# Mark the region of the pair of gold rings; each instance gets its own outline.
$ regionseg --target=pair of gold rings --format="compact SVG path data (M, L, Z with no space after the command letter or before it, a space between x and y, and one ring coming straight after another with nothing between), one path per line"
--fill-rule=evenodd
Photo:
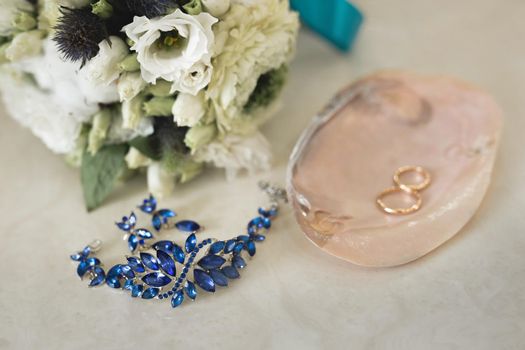
M431 182L431 176L429 172L422 167L418 166L402 166L394 174L393 179L395 186L389 188L380 193L376 201L379 208L388 214L395 215L405 215L413 213L419 210L422 205L422 198L419 192L427 188ZM385 197L396 193L399 193L408 195L413 199L414 203L413 205L407 208L393 208L388 206L384 201ZM404 174L414 173L423 179L419 183L411 184L406 184L402 182L401 178Z

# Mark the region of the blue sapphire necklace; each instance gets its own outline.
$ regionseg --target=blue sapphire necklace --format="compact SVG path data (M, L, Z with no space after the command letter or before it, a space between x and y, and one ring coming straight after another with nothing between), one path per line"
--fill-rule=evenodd
M286 201L286 191L263 181L258 185L269 196L270 206L258 208L258 215L249 221L245 233L228 240L204 239L199 242L196 234L203 229L196 221L184 220L172 223L177 214L169 209L157 209L157 201L152 195L138 207L142 212L151 215L151 222L154 232L174 227L188 235L182 246L171 240L155 240L154 234L146 228L136 228L137 218L133 212L128 216L123 217L116 225L120 230L125 232L125 239L131 254L125 257L126 262L114 265L106 271L102 263L95 255L101 246L101 241L97 240L71 256L72 261L78 262L77 273L81 279L89 277L89 287L105 286L126 291L134 298L149 299L169 299L173 308L180 306L186 298L194 301L201 291L212 293L219 287L227 287L230 281L240 277L239 271L246 267L246 257L252 258L256 253L256 244L264 241L278 213L280 201Z

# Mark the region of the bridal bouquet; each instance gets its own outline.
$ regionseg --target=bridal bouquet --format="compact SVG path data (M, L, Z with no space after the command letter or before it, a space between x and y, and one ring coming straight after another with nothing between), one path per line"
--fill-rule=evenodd
M100 205L112 190L116 182L141 169L146 169L150 191L157 196L169 195L177 182L189 181L201 172L207 163L225 169L228 177L242 170L254 171L268 168L271 157L268 143L257 128L271 116L286 78L287 67L294 52L298 23L297 15L291 11L286 0L3 0L0 9L0 89L8 113L21 124L27 127L54 152L64 155L68 162L80 168L86 206L90 210Z

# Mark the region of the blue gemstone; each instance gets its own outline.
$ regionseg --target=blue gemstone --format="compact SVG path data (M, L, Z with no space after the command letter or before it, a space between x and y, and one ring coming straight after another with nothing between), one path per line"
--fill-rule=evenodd
M260 234L257 234L253 236L253 239L258 242L264 241L266 237L265 236Z
M197 239L195 235L196 234L191 234L187 239L185 243L185 249L188 253L193 251L196 247L197 243Z
M158 232L161 229L162 225L162 220L160 216L155 214L154 214L152 218L152 225Z
M87 262L88 261L81 261L78 266L77 269L77 273L80 278L83 278L84 276L91 267Z
M244 247L245 243L244 242L240 242L238 243L234 246L233 253L235 254L239 254L242 250Z
M206 270L215 269L220 267L225 263L225 259L220 256L216 255L207 255L198 261L198 265L202 267L202 268Z
M233 266L226 266L221 269L221 271L230 279L236 279L240 277L240 275L236 268Z
M175 244L172 250L173 255L176 261L180 263L181 264L183 264L185 260L185 254L181 247Z
M235 246L236 242L236 241L232 239L233 240L228 240L225 244L224 253L228 254L232 252Z
M269 211L268 211L265 209L261 207L258 209L258 213L262 216L267 217L270 215Z
M183 273L187 273L189 270L189 268L188 267L184 267L183 272Z
M144 273L145 271L145 267L137 257L128 257L127 259L128 263L128 267L129 265L135 272L140 273Z
M146 289L142 294L142 298L145 299L151 299L157 296L158 295L160 290L157 288L148 288L150 289Z
M175 293L171 290L167 292L168 296L170 296L174 294Z
M174 243L170 241L164 240L163 241L159 241L153 244L152 247L156 250L161 250L165 252L170 253L173 251L174 247Z
M224 287L228 285L228 280L225 274L220 271L221 270L214 269L210 271L210 274L212 278L216 285L222 286Z
M249 222L247 227L249 228L252 227L256 227L260 228L264 227L262 225L263 219L260 217L256 217Z
M164 298L164 296L163 295L159 295L158 297L160 300Z
M122 277L122 265L120 264L116 264L118 265L115 265L109 270L107 274L107 278L117 278L117 279Z
M85 260L85 261L88 265L92 267L97 266L101 264L101 261L97 258L92 257Z
M143 200L143 204L138 207L144 212L149 214L156 210L157 202L155 198L151 195L150 195L149 199L145 199Z
M266 217L264 218L263 219L263 226L264 228L269 229L271 226L271 219Z
M135 273L134 273L132 268L128 265L122 265L121 270L121 274L128 279L132 279L135 277Z
M254 241L249 241L249 243L247 245L247 249L250 256L254 256L256 253L256 246Z
M109 287L114 288L116 289L121 287L121 284L118 278L116 277L107 277L106 279L106 283Z
M186 284L185 290L188 297L194 301L197 296L197 290L195 286L195 284L190 281L187 281Z
M175 217L176 215L177 214L173 211L168 209L162 209L157 212L157 214L163 219L163 223L167 223L169 218Z
M197 247L200 249L204 248L203 247L203 244L201 243L199 243Z
M157 259L152 255L148 253L143 253L140 253L140 257L144 265L148 268L155 271L159 270L159 263Z
M141 296L143 289L143 285L134 285L131 290L131 296L135 298Z
M134 231L137 235L145 239L149 239L153 238L153 234L149 231L145 229L141 228Z
M242 269L246 267L246 263L244 259L239 255L235 255L237 256L234 256L232 262L233 266L237 268L238 269Z
M157 257L161 267L164 272L171 276L175 276L176 274L176 270L175 263L169 254L164 251L158 249L157 253Z
M176 228L184 232L195 232L199 230L201 226L197 223L193 221L189 220L182 220L184 221L180 221L175 224Z
M84 258L81 253L77 253L70 255L70 258L74 261L79 261L83 259Z
M132 252L134 252L137 248L139 243L139 239L136 235L132 234L131 233L128 239L128 249Z
M132 290L132 289L134 285L134 284L133 280L127 280L124 285L123 288L123 289L128 290Z
M142 281L146 284L152 287L163 287L167 285L171 282L171 278L159 272L152 272L142 277Z
M246 235L240 235L242 236L238 236L237 239L245 243L247 243L249 241L250 237Z
M186 277L186 273L182 273L180 276L181 279L184 279Z
M198 269L194 269L194 278L195 282L199 287L208 292L215 292L215 283L209 274L202 270Z
M101 284L105 281L105 274L104 270L100 267L95 267L94 270L95 277L92 279L89 285L89 287L93 287L97 286Z
M182 304L182 303L184 299L184 295L182 290L180 290L176 292L175 293L171 300L171 304L173 308L175 308Z

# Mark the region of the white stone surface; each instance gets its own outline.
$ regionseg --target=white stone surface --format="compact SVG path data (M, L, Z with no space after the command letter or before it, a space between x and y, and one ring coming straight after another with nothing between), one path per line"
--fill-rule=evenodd
M433 253L409 265L388 269L363 269L332 258L310 244L297 227L290 212L285 209L268 241L264 243L239 280L230 287L173 312L167 302L139 302L106 288L90 290L75 277L75 266L67 260L69 254L98 236L107 243L100 257L110 265L126 248L112 222L133 207L146 194L145 179L140 177L119 190L104 207L91 214L84 212L78 172L53 155L26 130L19 127L2 112L0 119L0 262L0 349L387 349L525 349L525 156L525 94L525 23L525 4L522 0L358 1L368 17L354 54L342 55L307 31L301 33L298 55L286 93L284 110L264 130L274 145L276 164L272 173L225 183L223 175L215 171L178 190L176 196L161 204L176 208L181 216L199 219L209 230L205 233L223 238L239 232L262 198L254 185L260 177L284 183L284 172L288 154L301 131L334 92L355 78L381 68L407 68L426 73L450 73L485 87L501 103L507 118L493 183L479 212L459 235ZM174 232L166 237L179 237Z

